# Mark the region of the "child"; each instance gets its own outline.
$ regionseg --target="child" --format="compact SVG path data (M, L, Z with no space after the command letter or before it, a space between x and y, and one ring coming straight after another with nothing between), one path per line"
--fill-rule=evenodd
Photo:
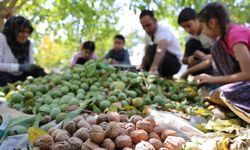
M184 8L180 13L178 17L178 24L185 29L185 31L189 33L188 39L185 46L185 52L183 60L183 63L188 65L188 69L194 66L207 59L210 53L210 49L213 43L213 41L205 35L201 33L202 29L202 26L200 22L197 18L197 14L194 9L190 8ZM205 69L203 70L199 70L201 71L194 73L196 74L205 73L203 72L210 73L212 69Z
M212 76L207 74L202 74L195 77L195 78L200 84L207 83L214 84L228 84L227 85L220 88L223 95L235 105L238 107L250 112L250 104L248 100L250 99L250 63L250 28L236 24L232 23L229 16L228 12L222 4L218 2L213 2L204 7L198 15L198 17L203 27L203 33L213 39L218 39L218 41L223 48L225 55L229 55L235 58L236 62L234 62L239 64L240 68L238 72L225 75L216 76ZM227 68L231 68L233 66L230 64L224 63L223 55L212 55L212 59L220 63L219 69ZM226 83L233 83L229 84Z
M119 34L114 37L114 45L113 49L110 50L104 57L104 59L109 60L107 61L111 64L130 64L129 54L127 50L124 49L125 41L125 40L124 36L123 36Z
M92 41L87 41L83 43L80 51L77 52L73 57L71 63L71 67L72 67L76 64L82 64L82 65L86 63L88 60L93 59L95 60L99 58L97 56L94 52L95 48L95 43Z

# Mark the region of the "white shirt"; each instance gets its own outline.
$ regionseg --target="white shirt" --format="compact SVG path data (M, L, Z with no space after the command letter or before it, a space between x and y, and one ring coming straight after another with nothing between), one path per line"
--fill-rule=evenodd
M17 60L13 54L7 42L6 38L4 34L0 33L0 71L4 72L15 73L19 72L19 64ZM33 53L32 44L30 44L29 53L29 63L33 63L34 61L33 57Z
M194 39L195 39L201 42L202 47L206 49L210 49L214 44L214 41L210 38L208 37L204 34L194 35L188 34L187 40Z
M183 55L180 44L177 38L176 37L169 28L164 27L158 24L157 23L157 28L155 33L154 36L154 40L153 42L151 38L147 33L145 39L145 44L147 45L156 44L160 42L162 40L166 40L167 42L167 50L173 54L176 55L180 62L182 61Z

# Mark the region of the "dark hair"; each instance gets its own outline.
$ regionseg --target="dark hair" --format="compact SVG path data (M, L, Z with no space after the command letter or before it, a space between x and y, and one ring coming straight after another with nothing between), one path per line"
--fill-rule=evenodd
M179 25L184 22L191 20L195 20L197 18L197 14L195 10L189 7L187 7L183 9L180 13L178 17L178 20L177 21Z
M24 43L18 43L16 40L18 33L22 32L25 28L29 28L30 29L29 33L31 34L33 32L33 28L28 20L21 16L14 16L10 18L9 18L5 24L4 23L4 28L2 32L5 36L8 44L14 56L15 56L19 63L24 63L28 61L29 61L29 55L30 41L28 40Z
M139 18L141 18L145 16L150 16L151 18L155 18L154 13L153 11L149 10L142 10L140 15Z
M227 9L221 3L217 2L214 2L207 4L200 12L198 15L198 18L201 22L208 23L211 18L216 18L218 21L219 27L220 25L220 29L222 40L225 37L226 33L226 26L231 22L229 14Z
M83 43L82 46L83 49L88 49L93 52L94 52L95 48L95 43L92 41L87 41Z
M125 44L125 37L123 35L119 34L115 36L114 39L119 39L123 41Z

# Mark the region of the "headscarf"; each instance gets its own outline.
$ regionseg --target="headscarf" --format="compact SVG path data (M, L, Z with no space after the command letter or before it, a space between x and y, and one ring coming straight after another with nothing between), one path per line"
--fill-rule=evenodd
M22 32L25 28L29 28L30 30L30 35L33 31L33 28L28 20L21 16L15 16L8 19L4 26L3 33L5 36L7 40L7 42L13 54L19 63L24 63L29 62L29 53L30 41L28 40L24 43L18 43L16 40L18 33Z

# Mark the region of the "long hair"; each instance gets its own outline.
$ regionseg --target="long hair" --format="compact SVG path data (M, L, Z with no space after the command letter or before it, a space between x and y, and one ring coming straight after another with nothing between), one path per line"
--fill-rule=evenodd
M200 12L198 15L198 19L202 22L206 23L207 24L211 18L216 18L218 21L220 29L221 37L223 39L225 38L226 32L226 26L231 22L229 14L227 9L221 3L217 2L214 2L207 4Z
M24 43L18 43L16 40L18 33L23 32L23 31L25 28L29 28L30 34L33 32L33 28L28 20L21 16L15 16L8 19L4 26L3 33L5 36L7 40L7 42L14 56L15 56L19 63L24 63L29 61L29 53L30 41L28 40Z

